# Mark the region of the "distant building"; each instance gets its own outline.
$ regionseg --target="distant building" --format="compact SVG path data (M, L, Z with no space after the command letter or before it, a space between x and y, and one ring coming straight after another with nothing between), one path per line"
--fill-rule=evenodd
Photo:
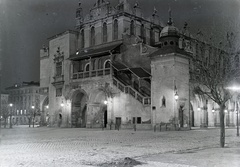
M6 118L6 121L9 121L7 120L8 118L8 99L9 95L6 93L1 92L0 99L1 97L0 112L0 116L1 124L3 125Z
M33 111L32 105L33 107L34 105L34 110L40 110L40 103L39 86L39 82L35 82L31 81L33 82L24 82L20 84L15 84L12 86L5 89L6 91L9 95L8 103L10 104L11 102L12 106L9 109L12 113L13 124L19 125L28 124L29 122L29 118ZM38 123L40 121L39 117L38 119Z
M217 49L203 42L193 38L187 30L180 31L173 24L170 12L168 23L165 27L162 24L155 9L150 19L143 18L142 10L138 3L131 7L127 0L119 0L119 4L115 7L112 7L109 2L102 0L97 0L89 14L83 16L81 4L80 3L76 11L76 31L69 30L49 38L49 46L40 50L40 105L43 115L43 120L49 120L50 126L71 127L82 127L133 128L134 124L138 128L147 129L151 129L154 125L167 124L169 129L182 128L188 128L192 126L217 126L219 122L217 106L215 106L216 111L214 115L211 110L215 104L208 99L202 99L191 96L190 81L191 56L199 59L206 63L214 58ZM234 125L234 112L229 112L229 124ZM180 98L176 101L174 97L177 94ZM203 53L202 47L205 48Z

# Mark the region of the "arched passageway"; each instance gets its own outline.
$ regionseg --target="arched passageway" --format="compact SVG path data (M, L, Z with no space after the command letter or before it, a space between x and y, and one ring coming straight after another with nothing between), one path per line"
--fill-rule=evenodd
M87 109L87 95L80 91L77 91L73 96L72 101L72 105L71 120L71 126L77 128L84 128L86 127L87 113L86 115Z
M45 126L49 124L49 118L48 120L49 116L49 112L48 114L49 110L49 97L47 96L44 100L42 106L42 110L41 114L40 123L42 126Z

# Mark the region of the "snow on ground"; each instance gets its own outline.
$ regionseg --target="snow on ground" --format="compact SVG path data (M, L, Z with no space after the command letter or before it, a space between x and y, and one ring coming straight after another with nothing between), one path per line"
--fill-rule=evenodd
M15 166L44 167L62 167L66 166L70 167L81 166L96 166L103 163L116 161L125 157L138 158L156 154L159 153L172 153L195 148L210 148L219 147L219 129L198 130L184 131L173 131L163 132L143 131L123 130L118 131L112 130L91 129L49 128L44 127L37 128L19 127L21 126L10 129L1 129L0 158L0 166L3 167ZM235 129L226 129L226 143L231 144L239 142L239 138L235 137L236 131ZM152 163L161 163L159 162L149 162ZM165 166L163 162L161 166Z

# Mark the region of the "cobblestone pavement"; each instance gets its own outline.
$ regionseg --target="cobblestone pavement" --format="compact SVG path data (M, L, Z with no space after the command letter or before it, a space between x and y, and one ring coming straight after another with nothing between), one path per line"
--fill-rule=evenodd
M219 147L219 129L198 130L184 131L155 132L151 131L143 131L123 130L118 131L114 130L89 129L51 128L42 127L37 128L19 127L21 126L10 129L1 129L0 154L0 167L14 167L18 166L31 167L62 167L66 166L71 167L80 166L84 167L91 166L98 166L103 163L116 161L123 158L128 157L139 159L141 157L162 153L172 153L191 149ZM236 129L226 129L226 144L231 145L240 142L236 135Z

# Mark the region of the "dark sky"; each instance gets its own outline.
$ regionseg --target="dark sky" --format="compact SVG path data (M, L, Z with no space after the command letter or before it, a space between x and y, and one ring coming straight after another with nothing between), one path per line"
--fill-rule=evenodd
M39 51L43 44L48 45L47 38L64 31L68 29L74 29L75 23L75 9L77 8L79 0L0 0L0 54L2 58L3 71L2 72L2 88L4 88L23 81L39 81ZM185 21L188 23L190 31L194 34L200 28L206 37L212 36L216 41L221 39L227 31L239 33L240 9L240 0L137 0L144 11L144 16L148 17L152 14L154 6L158 11L158 13L162 22L167 23L169 6L171 7L173 19L176 26L180 29L182 29ZM81 0L84 12L87 13L96 0ZM118 0L109 0L111 4L117 5ZM135 0L128 0L131 4L135 4Z

